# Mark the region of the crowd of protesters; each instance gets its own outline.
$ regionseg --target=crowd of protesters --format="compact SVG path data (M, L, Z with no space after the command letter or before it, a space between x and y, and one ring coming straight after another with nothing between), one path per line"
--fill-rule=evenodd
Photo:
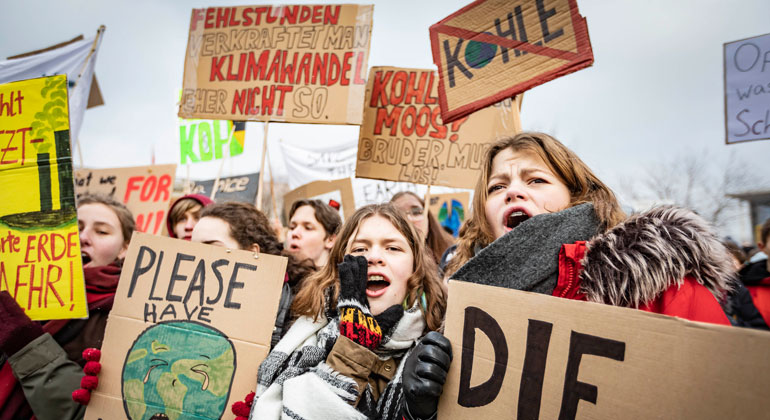
M202 195L186 195L172 203L166 224L170 238L287 257L288 263L269 354L256 373L257 387L249 402L232 408L240 418L326 418L433 419L452 358L451 343L442 333L448 293L447 281L452 279L620 306L710 323L768 330L770 309L770 219L762 226L756 255L749 259L743 249L719 239L710 224L689 209L666 206L631 215L625 214L614 194L576 154L552 137L542 133L523 133L494 143L485 156L473 196L473 207L456 240L446 233L418 195L400 192L387 203L363 206L342 221L336 209L318 200L300 200L291 205L285 242L266 215L252 205L232 202L216 203ZM78 220L90 318L85 320L32 322L6 291L0 293L0 419L82 419L88 397L82 391L86 348L101 348L106 321L113 302L122 264L134 227L133 217L123 205L105 197L86 196L78 202Z

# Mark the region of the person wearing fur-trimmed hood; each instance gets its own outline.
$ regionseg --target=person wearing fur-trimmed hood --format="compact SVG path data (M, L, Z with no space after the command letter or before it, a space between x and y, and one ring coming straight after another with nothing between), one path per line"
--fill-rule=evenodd
M548 294L560 297L634 308L699 321L726 325L730 323L719 302L731 288L734 277L729 254L705 220L689 210L669 206L657 208L626 218L613 194L574 153L554 138L540 133L523 133L498 141L488 150L474 196L473 213L461 230L457 252L447 268L447 278Z
M345 223L331 251L328 264L304 282L292 306L292 312L300 316L259 367L257 388L249 419L392 419L427 419L435 416L437 403L451 360L451 348L448 341L435 331L441 327L446 305L445 292L437 276L435 263L425 248L424 241L399 210L389 204L368 205L356 211Z

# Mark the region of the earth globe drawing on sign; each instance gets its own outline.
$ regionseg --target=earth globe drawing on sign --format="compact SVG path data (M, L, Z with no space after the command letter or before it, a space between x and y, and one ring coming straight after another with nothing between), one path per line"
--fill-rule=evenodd
M464 211L463 204L459 201L451 198L451 203L446 201L442 204L437 217L440 225L451 230L453 237L458 237L459 229L464 219ZM451 206L448 208L448 203Z
M146 329L138 336L127 355L122 371L122 392L124 409L130 420L184 420L219 419L224 413L229 395L235 369L235 350L229 339L219 331L209 326L194 322L169 321L156 324Z

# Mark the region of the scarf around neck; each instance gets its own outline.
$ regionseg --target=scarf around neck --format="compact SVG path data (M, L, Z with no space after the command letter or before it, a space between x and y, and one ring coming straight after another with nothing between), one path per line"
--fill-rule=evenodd
M557 283L558 277L558 256L562 245L590 239L601 231L592 203L585 203L554 213L548 213L535 216L523 222L515 228L479 251L451 277L451 279L546 294L551 294Z

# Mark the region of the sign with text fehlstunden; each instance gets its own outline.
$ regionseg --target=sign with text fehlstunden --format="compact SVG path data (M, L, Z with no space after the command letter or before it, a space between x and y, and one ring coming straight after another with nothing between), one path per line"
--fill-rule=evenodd
M69 127L67 80L65 74L9 83L0 85L0 290L8 292L32 320L84 318L88 315L73 185Z
M257 368L268 353L287 261L285 257L235 250L175 239L137 233L133 236L122 270L113 308L110 312L104 338L98 388L94 391L85 416L86 420L111 419L149 420L154 419L235 419L229 407L255 389Z
M373 5L332 5L299 5L212 7L205 9L193 9L184 68L183 92L178 115L183 118L191 118L361 125L361 104L363 100L372 25Z
M755 140L770 139L770 72L765 70L770 60L770 33L759 36L724 44L724 59L726 144Z
M760 419L770 414L770 401L762 390L770 389L770 360L767 356L770 334L763 331L694 322L639 310L565 299L533 293L450 280L445 334L452 344L454 356L439 405L438 418L455 419L591 419L600 420L631 419Z
M137 231L155 234L163 234L168 209L172 193L176 168L175 164L147 166L99 169L79 169L75 171L75 191L78 197L88 193L106 195L124 204L132 213L136 222Z
M364 120L360 130L355 177L407 182L430 185L473 189L485 152L492 142L502 137L513 135L522 129L519 117L519 98L504 100L464 118L445 125L441 119L437 96L436 73L430 70L384 67L372 67L368 80L364 108Z
M519 94L533 87L589 66L593 63L593 55L588 34L586 21L579 13L576 0L477 0L430 27L430 34L433 59L440 73L439 94L442 119L446 122L452 122L477 110Z

